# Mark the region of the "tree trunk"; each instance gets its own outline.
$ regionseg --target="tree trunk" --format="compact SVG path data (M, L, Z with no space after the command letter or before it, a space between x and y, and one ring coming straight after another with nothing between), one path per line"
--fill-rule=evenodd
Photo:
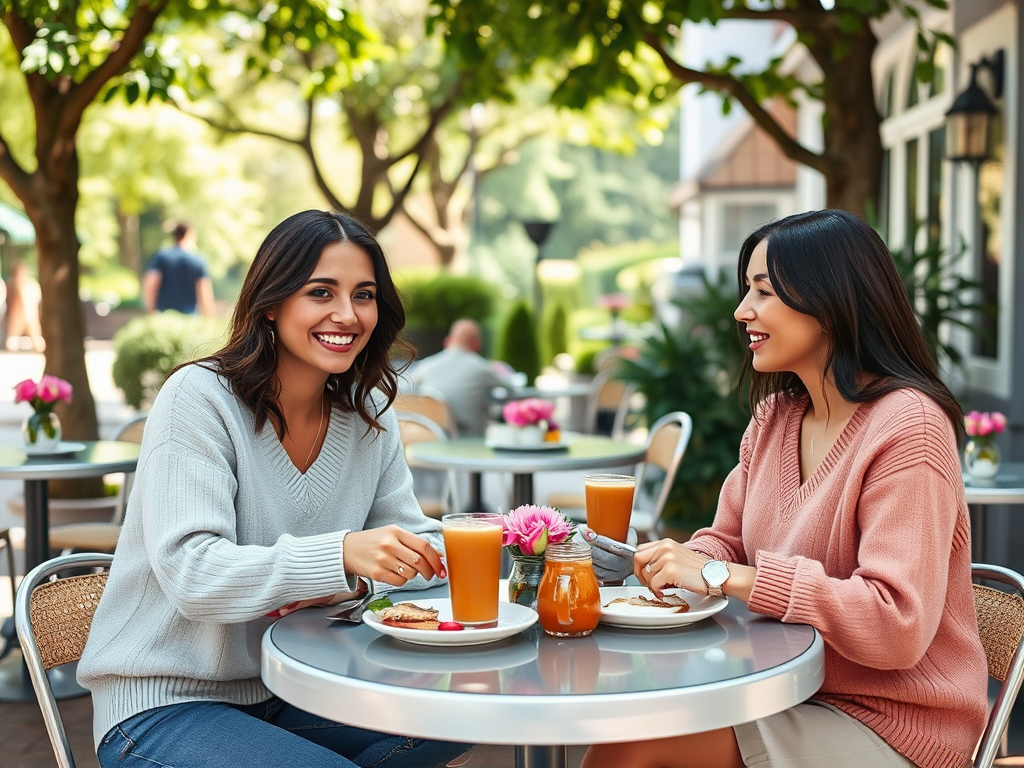
M846 35L840 40L831 40L824 36L809 47L824 74L824 153L830 168L826 173L827 205L831 208L841 208L862 217L877 217L880 194L883 150L880 133L880 118L876 105L871 64L877 41L866 19L858 35ZM845 49L845 55L835 58L835 51Z
M120 263L137 275L141 275L141 245L139 229L139 216L135 214L126 214L118 204L115 213L119 226L118 242L120 253Z
M98 438L98 421L85 365L84 342L84 321L79 295L78 242L74 224L74 217L77 200L77 166L74 182L68 185L56 185L36 171L33 180L35 187L49 187L47 194L36 194L31 201L26 201L26 211L36 230L37 236L36 244L42 293L41 320L43 337L46 342L46 372L66 380L74 387L72 402L58 407L64 435L72 440L93 440Z

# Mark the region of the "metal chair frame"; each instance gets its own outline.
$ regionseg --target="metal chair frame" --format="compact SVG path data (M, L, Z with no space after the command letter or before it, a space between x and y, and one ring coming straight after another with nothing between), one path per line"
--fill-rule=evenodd
M420 413L410 411L396 410L396 416L401 430L402 422L415 425L429 432L434 440L448 441L449 437L441 425ZM457 484L457 474L449 469L446 473L446 480L442 491L441 500L442 504L446 505L449 512L459 512ZM403 444L412 444L407 442L407 438L403 435ZM416 440L412 442L425 442L422 440ZM422 470L428 472L433 470Z
M134 479L134 472L125 473L124 481L118 494L118 502L112 519L108 522L74 523L50 527L50 549L60 549L64 555L76 549L101 549L112 552L120 532L128 499ZM144 413L131 418L119 427L115 436L116 440L141 443L148 413ZM96 540L104 541L102 547Z
M605 370L597 373L592 381L586 404L585 427L589 433L596 433L599 411L615 411L610 435L615 439L623 439L625 432L625 423L630 411L632 398L638 387L633 383L623 381L615 377L615 371Z
M1013 629L1016 640L1016 647L1010 660L1005 678L1001 683L999 691L991 710L975 755L974 768L992 768L1008 724L1012 708L1024 679L1024 643L1021 642L1023 626L1019 626ZM1011 569L996 565L973 563L971 567L972 576L975 580L982 579L1007 585L1014 590L1011 594L1020 599L1024 599L1024 577ZM990 651L986 646L986 658Z
M75 761L46 672L47 668L37 642L31 616L32 598L36 588L49 582L53 577L65 571L90 568L108 570L113 556L96 553L82 553L62 556L47 561L34 568L23 580L18 590L15 608L15 622L25 661L59 768L75 768ZM79 650L69 661L77 661L81 654ZM91 625L92 612L88 617Z
M638 536L657 536L660 532L660 521L669 497L680 465L692 434L692 419L685 411L673 411L659 418L650 428L644 461L640 463L636 479L636 490L642 489L648 467L652 465L658 466L666 473L653 506L649 513L634 507L633 516L637 518L637 512L651 515L650 522L641 529L637 528ZM659 441L659 437L665 429L675 425L680 429L679 437L670 448L667 461L661 460L665 452ZM630 524L637 527L632 519ZM635 490L634 505L636 497Z

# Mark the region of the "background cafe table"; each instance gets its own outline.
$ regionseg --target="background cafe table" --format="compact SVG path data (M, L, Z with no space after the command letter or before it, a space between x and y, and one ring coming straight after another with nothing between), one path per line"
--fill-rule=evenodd
M74 455L29 458L20 448L12 445L0 445L0 479L24 480L25 502L25 573L49 558L49 524L48 481L55 479L75 479L101 476L110 473L135 471L141 446L136 443L117 441L93 441L83 443L85 447ZM34 696L20 653L14 653L0 665L0 701L32 701ZM67 671L58 669L49 673L56 698L63 698L88 693L75 683L73 667ZM6 621L2 630L9 643L16 643L13 621Z
M1010 504L1024 504L1024 463L1001 462L996 477L989 479L976 479L965 473L963 477L965 489L965 501L969 505L971 520L972 556L973 562L986 562L984 555L984 533L985 511L987 505Z
M810 626L784 623L748 612L743 602L732 600L726 608L711 618L679 629L633 630L602 625L586 638L560 639L544 635L538 624L512 638L480 646L446 648L414 646L379 634L368 626L328 621L329 609L308 609L289 614L266 630L262 642L261 678L274 694L320 716L356 726L411 736L475 743L515 745L518 768L565 768L567 746L676 736L739 724L782 711L812 696L824 680L824 644L819 634ZM406 598L446 596L446 587L401 595Z
M532 451L495 449L487 447L483 437L462 438L449 441L434 441L418 443L408 446L406 453L409 465L413 467L473 472L508 472L513 474L512 507L533 503L533 473L543 471L585 470L627 466L642 461L646 447L601 436L566 433L567 448L563 450L542 450ZM479 509L479 498L475 503Z

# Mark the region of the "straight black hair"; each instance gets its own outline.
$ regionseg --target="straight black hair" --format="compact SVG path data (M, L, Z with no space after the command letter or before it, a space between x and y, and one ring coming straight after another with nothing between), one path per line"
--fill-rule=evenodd
M932 398L946 412L960 443L964 436L963 413L960 403L941 380L889 250L879 235L861 219L843 210L821 210L792 215L759 228L744 241L739 253L738 274L740 298L747 292L746 273L754 249L765 240L768 275L774 289L784 304L819 321L828 343L825 374L831 374L842 397L850 402L868 402L899 388L913 388ZM803 382L792 372L760 373L753 368L753 354L748 348L740 378L750 378L750 407L755 414L760 403L774 395L797 399L807 393ZM739 323L740 337L745 339L744 324Z

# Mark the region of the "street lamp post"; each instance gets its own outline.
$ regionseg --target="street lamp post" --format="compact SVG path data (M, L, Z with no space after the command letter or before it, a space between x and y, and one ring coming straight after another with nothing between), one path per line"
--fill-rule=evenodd
M534 313L539 328L542 317L542 289L539 276L539 265L543 257L543 246L550 234L555 222L538 220L522 220L522 224L528 236L537 248L537 253L533 273L534 303Z

